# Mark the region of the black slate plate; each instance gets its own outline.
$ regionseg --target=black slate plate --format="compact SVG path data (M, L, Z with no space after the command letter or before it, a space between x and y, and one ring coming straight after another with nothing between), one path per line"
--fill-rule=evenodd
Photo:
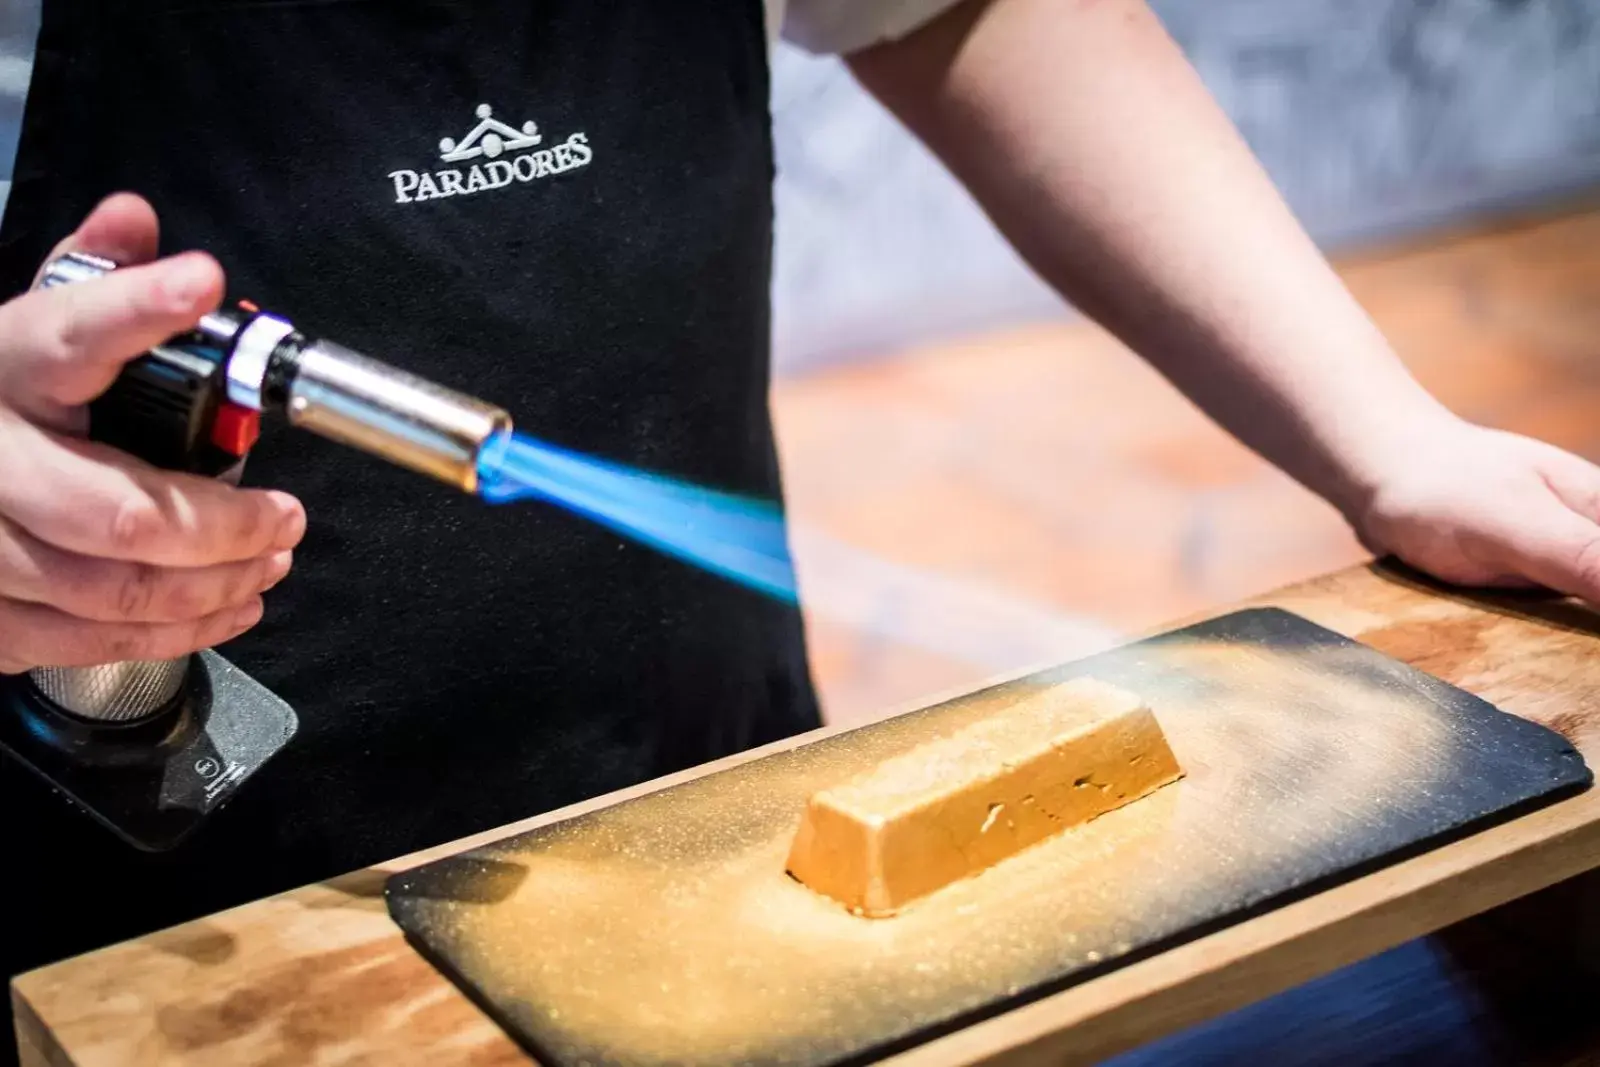
M541 1061L552 1065L777 1064L807 1067L867 1061L930 1039L1585 788L1592 774L1563 737L1292 614L1262 609L1239 612L892 720L845 733L397 875L387 886L390 911L415 945ZM1084 674L1123 684L1149 700L1188 775L1183 781L927 898L890 921L854 918L783 874L783 858L807 794L1056 682Z

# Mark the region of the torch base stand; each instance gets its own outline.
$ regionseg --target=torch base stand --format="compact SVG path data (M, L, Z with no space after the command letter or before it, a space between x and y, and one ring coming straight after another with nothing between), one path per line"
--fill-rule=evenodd
M222 807L258 769L287 745L298 729L298 719L287 703L213 651L193 656L183 689L172 704L151 717L126 724L97 723L65 712L43 698L25 676L0 676L0 750L30 769L71 802L134 847L151 852L167 851L181 842L207 816Z

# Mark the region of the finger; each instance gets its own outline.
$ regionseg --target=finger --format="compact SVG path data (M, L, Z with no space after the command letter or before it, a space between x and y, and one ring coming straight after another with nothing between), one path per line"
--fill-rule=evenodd
M295 547L305 532L306 518L300 502L286 492L240 489L211 478L161 471L104 445L58 437L18 419L0 419L0 513L40 541L78 555L171 567L201 567L248 560Z
M1566 506L1591 521L1600 522L1600 468L1576 455L1550 447L1540 462L1540 469L1548 486Z
M125 192L107 198L90 213L76 231L55 246L35 276L35 287L49 262L68 252L84 252L108 259L122 266L138 264L156 258L159 241L159 223L154 209L140 197ZM88 430L83 410L71 404L47 402L41 398L17 405L30 417L59 430L81 436ZM0 385L0 395L6 394Z
M142 198L130 193L117 193L105 199L85 218L76 231L57 243L45 263L69 252L82 252L108 259L122 266L146 262L156 257L159 243L159 222L154 209Z
M1506 567L1551 589L1600 604L1600 525L1577 513L1552 496L1547 504L1519 513L1516 530L1504 543L1501 553Z
M120 270L101 278L28 293L0 306L0 337L7 339L7 358L0 366L0 394L23 411L81 405L105 392L125 363L158 343L189 330L221 301L224 283L221 267L204 253L190 253L157 262Z
M47 606L12 600L0 600L0 671L15 673L37 667L75 667L130 660L157 660L174 658L233 639L259 622L263 608L260 598L253 598L245 604L190 622L157 624L87 622Z
M275 586L288 573L293 553L283 552L246 561L195 568L168 568L75 555L41 542L19 528L0 520L0 597L47 605L84 620L123 622L179 622L195 620L241 604Z

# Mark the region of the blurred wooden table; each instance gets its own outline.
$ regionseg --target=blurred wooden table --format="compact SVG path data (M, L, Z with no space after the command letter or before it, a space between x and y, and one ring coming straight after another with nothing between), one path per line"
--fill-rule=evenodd
M1592 986L1572 949L1590 943L1587 879L1567 882L1600 864L1600 790L1593 790L902 1053L894 1064L1090 1063L1161 1038L1124 1062L1230 1063L1251 1055L1270 1063L1579 1063L1600 1046ZM24 1062L31 1065L176 1064L515 1064L528 1060L482 1013L410 949L384 910L380 892L387 872L813 739L809 735L386 865L282 895L30 973L12 985ZM1475 599L1424 587L1401 575L1359 567L1254 600L1295 611L1563 733L1600 766L1600 616L1566 602L1518 597ZM1500 906L1565 881L1531 905ZM1179 1030L1248 1006L1246 1010L1183 1033Z

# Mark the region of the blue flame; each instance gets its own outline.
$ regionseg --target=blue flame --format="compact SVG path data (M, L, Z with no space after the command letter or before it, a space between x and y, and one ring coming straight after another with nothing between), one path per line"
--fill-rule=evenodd
M521 434L501 433L485 444L479 459L479 496L493 504L534 499L553 502L664 552L772 596L793 602L798 591L781 509L774 502L704 488L568 451Z

